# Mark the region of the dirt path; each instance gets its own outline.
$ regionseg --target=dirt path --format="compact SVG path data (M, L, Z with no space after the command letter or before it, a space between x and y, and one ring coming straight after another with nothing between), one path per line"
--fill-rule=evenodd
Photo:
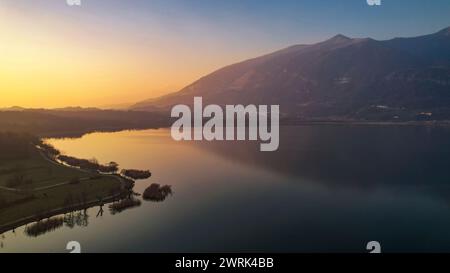
M12 188L11 188L0 186L0 190L9 191L9 192L18 193L22 192L23 191L18 189Z

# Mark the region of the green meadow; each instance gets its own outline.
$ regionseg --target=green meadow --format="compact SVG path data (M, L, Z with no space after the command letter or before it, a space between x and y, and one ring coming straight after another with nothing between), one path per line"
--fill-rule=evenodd
M29 143L26 136L18 141L10 138L21 138L15 135L4 136L3 134L0 138L0 147L3 152L0 156L0 229L5 225L31 217L39 217L49 212L67 207L81 205L102 200L106 197L117 194L121 188L121 181L118 177L101 175L60 165L46 158L39 150Z

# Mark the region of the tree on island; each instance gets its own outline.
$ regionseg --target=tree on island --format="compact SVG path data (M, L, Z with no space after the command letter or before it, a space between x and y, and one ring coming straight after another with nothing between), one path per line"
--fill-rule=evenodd
M112 171L111 172L115 173L118 172L119 168L119 164L113 161L112 161L108 164L108 168Z

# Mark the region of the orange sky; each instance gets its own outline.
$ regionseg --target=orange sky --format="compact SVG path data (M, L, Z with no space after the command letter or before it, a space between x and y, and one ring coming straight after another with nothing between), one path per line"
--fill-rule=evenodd
M450 2L446 0L435 0L431 6L427 1L413 0L406 9L401 1L391 1L376 8L367 5L365 1L329 1L325 6L321 1L275 0L238 0L216 1L181 0L83 0L80 7L68 6L65 0L0 0L0 108L13 106L50 108L70 106L97 107L136 102L178 90L205 75L223 66L274 51L295 44L323 41L339 33L352 37L371 37L377 39L388 39L399 35L414 36L430 33L449 26Z
M0 51L2 55L0 65L0 107L17 106L39 108L49 108L70 106L97 107L136 102L178 90L204 75L223 66L246 58L250 52L234 52L227 55L224 46L212 38L204 37L197 41L188 41L181 43L173 29L160 26L151 21L140 22L126 21L119 24L112 24L111 18L99 17L84 13L72 7L64 9L61 14L51 14L22 7L7 6L0 7Z

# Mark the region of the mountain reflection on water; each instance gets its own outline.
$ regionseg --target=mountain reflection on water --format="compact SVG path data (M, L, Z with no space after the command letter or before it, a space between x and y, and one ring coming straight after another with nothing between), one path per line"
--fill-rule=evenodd
M25 236L22 227L14 233L8 232L0 242L3 252L65 251L67 241L78 240L86 252L266 252L366 252L367 241L380 241L384 252L450 252L450 170L447 165L450 160L450 128L434 126L328 125L280 127L280 149L275 152L259 152L259 142L177 142L171 139L169 129L91 134L78 139L55 139L51 141L58 148L80 158L90 158L94 156L102 163L114 158L125 168L135 167L152 170L152 179L136 182L133 197L143 201L145 189L149 189L150 197L155 193L162 193L162 186L150 185L155 182L170 182L176 192L176 198L169 198L162 202L141 202L140 207L127 209L112 217L107 206L102 213L96 208L88 209L89 226L82 228L61 228L37 237ZM126 154L116 147L126 147Z
M225 142L195 142L195 147L230 160L283 174L314 181L328 187L350 188L362 190L375 188L379 186L400 187L418 187L422 190L433 186L448 183L450 178L450 169L447 164L450 160L450 127L356 125L354 126L332 125L324 126L311 126L285 127L280 131L280 147L278 151L267 153L258 151L258 143L245 141L229 143ZM236 146L230 150L230 145Z

